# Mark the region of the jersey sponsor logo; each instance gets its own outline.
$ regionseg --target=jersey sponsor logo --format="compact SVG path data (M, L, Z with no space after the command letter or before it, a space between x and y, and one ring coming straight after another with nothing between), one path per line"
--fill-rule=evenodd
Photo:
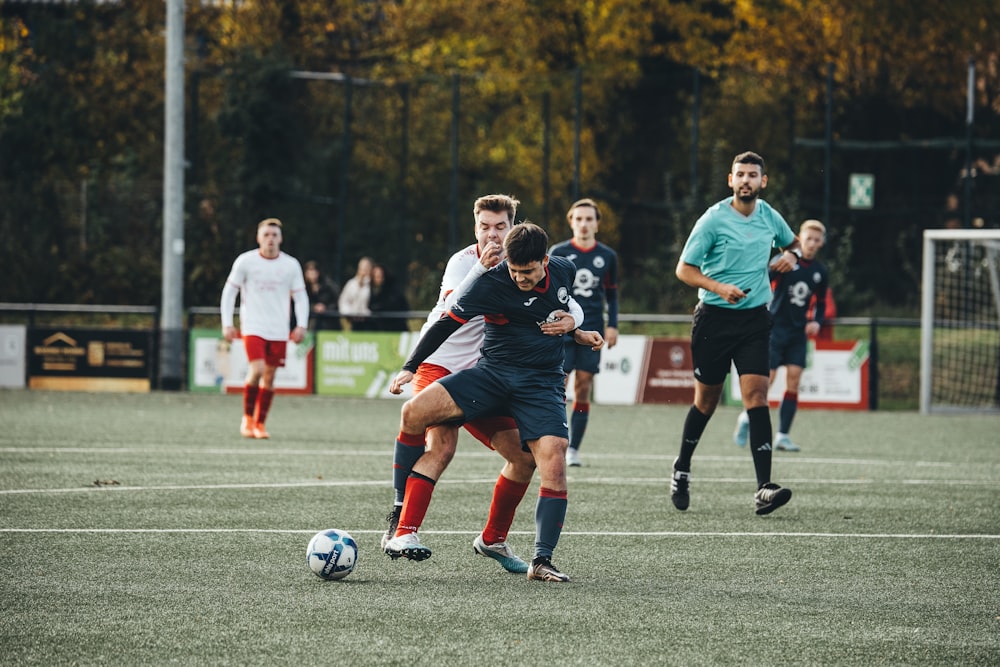
M548 315L543 321L536 322L540 327L544 324L549 323L553 323L557 322L560 318L558 313L561 311L551 311Z
M532 297L531 297L522 304L525 306L529 306L529 308L538 297L534 296Z
M600 278L587 268L583 268L576 272L573 288L573 294L587 298L592 297L596 288L600 285Z
M810 286L804 281L799 281L789 286L788 291L788 295L790 302L796 306L805 307L812 293Z

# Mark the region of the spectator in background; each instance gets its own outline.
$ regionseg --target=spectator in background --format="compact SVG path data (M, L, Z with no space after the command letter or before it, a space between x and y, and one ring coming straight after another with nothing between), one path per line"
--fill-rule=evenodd
M402 290L384 266L377 264L372 268L369 303L368 308L373 317L370 322L370 329L380 331L407 331L407 318L400 316L378 317L379 313L394 312L400 312L409 310L409 304Z
M316 329L341 330L340 318L326 315L337 311L340 294L340 287L333 279L320 271L317 261L310 260L304 264L304 275L310 306L311 319Z
M350 325L350 330L364 330L369 329L369 317L371 313L369 309L370 287L373 262L369 257L362 257L358 262L356 274L346 282L338 300L338 309L341 315L346 318Z

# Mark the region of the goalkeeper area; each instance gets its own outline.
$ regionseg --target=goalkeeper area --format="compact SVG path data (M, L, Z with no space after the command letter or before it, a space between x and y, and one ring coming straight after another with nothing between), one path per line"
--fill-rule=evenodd
M1000 413L1000 230L925 230L923 246L921 327L920 409L922 413L961 411Z
M690 510L680 513L670 504L669 477L687 405L596 406L581 453L585 466L568 470L569 509L553 562L573 579L565 584L529 581L472 552L472 542L482 528L502 459L463 432L455 458L438 483L420 537L434 553L426 562L391 561L379 548L393 494L390 480L400 401L279 395L268 419L271 440L244 440L238 433L242 396L180 393L116 394L6 390L0 394L0 632L4 665L279 665L324 662L365 665L604 665L1000 665L1000 457L995 416L800 410L793 429L803 452L774 452L774 480L794 490L791 503L765 518L753 514L754 475L750 452L731 441L738 409L722 405L710 421L693 460ZM347 529L360 545L356 569L342 581L323 581L306 567L306 546L317 530ZM516 514L508 541L518 555L532 555L537 474Z

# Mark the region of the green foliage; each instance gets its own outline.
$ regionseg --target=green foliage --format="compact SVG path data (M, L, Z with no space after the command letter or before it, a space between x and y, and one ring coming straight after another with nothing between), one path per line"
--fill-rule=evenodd
M392 3L292 1L235 3L224 8L186 3L187 126L185 304L213 304L232 257L253 245L254 224L271 214L288 224L285 250L322 264L342 282L360 254L374 255L397 270L419 267L414 280L468 240L469 202L484 192L511 192L523 200L522 213L559 237L568 234L562 215L576 195L598 197L607 207L602 235L622 256L622 294L641 288L634 302L671 307L678 299L655 294L683 290L673 277L674 253L703 208L726 195L725 176L731 154L752 147L766 155L772 180L767 195L793 224L823 214L825 178L831 179L830 257L844 258L835 283L845 313L890 304L916 309L919 231L938 222L935 212L955 183L963 155L935 150L833 152L830 174L825 174L822 152L794 140L824 136L827 64L834 64L834 139L912 140L963 134L966 61L978 62L976 138L996 141L1000 134L1000 80L992 64L1000 53L1000 6L988 0L954 4L883 1L611 0L606 2L410 0ZM0 300L158 302L163 116L164 6L162 0L113 4L4 3L0 9L0 233L32 230L22 249L0 248L0 261L17 275L0 293ZM877 175L876 210L866 213L845 208L846 177L858 170ZM1000 199L986 183L976 187L976 212L990 224L1000 224ZM341 73L353 82L292 79L289 70ZM453 163L453 111L457 109L457 163ZM112 274L133 271L137 279L125 283ZM79 285L75 276L90 274L95 285ZM575 83L580 75L579 120Z

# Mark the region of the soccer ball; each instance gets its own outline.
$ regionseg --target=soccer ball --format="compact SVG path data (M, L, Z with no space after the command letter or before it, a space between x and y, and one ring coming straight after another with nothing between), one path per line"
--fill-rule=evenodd
M358 552L357 542L346 531L335 529L327 529L316 534L312 537L307 547L306 562L311 571L321 578L329 580L337 580L348 576L353 570L356 564Z

